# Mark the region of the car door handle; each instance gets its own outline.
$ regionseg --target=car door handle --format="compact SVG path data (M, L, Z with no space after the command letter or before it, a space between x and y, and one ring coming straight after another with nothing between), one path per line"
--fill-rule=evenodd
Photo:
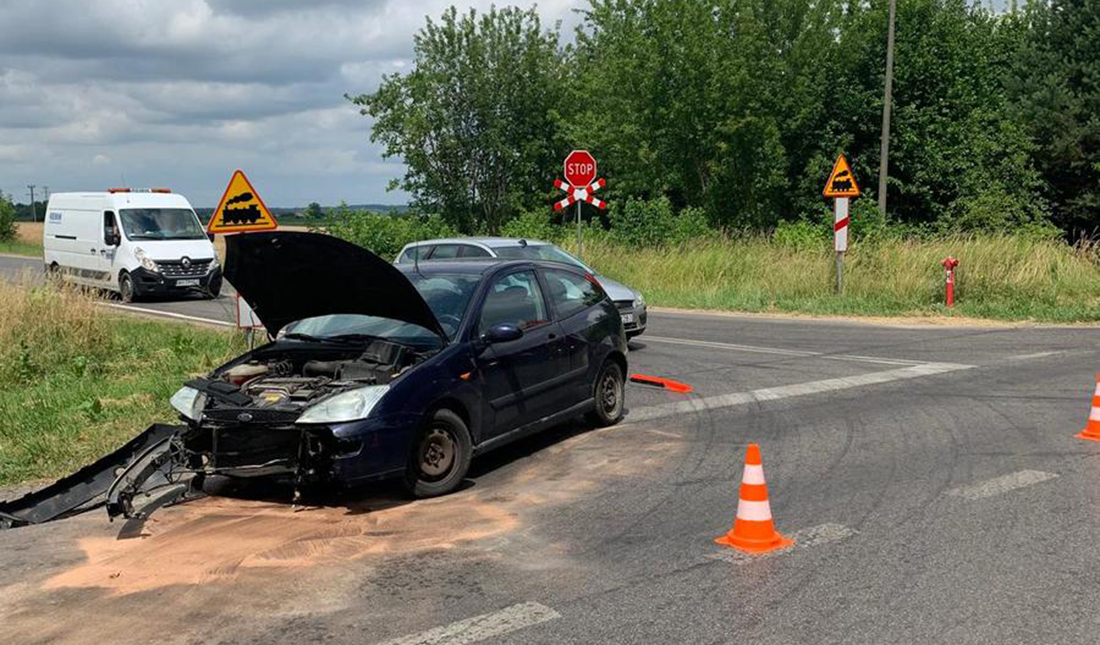
M557 335L553 333L551 333L548 335L548 339L551 340L555 340L557 337Z

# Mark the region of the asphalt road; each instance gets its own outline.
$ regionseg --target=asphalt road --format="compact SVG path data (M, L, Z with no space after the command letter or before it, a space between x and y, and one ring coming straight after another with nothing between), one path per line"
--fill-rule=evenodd
M443 499L407 503L385 486L294 508L280 491L236 491L160 511L145 523L109 524L101 511L53 524L0 532L0 616L5 642L20 643L546 643L1100 643L1100 445L1072 437L1083 427L1100 362L1100 328L918 327L657 313L630 354L631 370L688 381L696 391L682 395L631 385L627 421L604 431L569 425L512 446L477 462L466 489ZM794 547L765 557L746 557L713 542L731 526L746 443L760 443L776 526L797 541ZM183 315L219 317L231 299L141 305Z

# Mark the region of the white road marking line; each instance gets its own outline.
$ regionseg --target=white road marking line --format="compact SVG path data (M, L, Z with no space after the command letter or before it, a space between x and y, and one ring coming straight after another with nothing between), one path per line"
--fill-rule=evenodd
M736 406L744 404L847 389L974 368L970 365L944 363L929 363L891 370L761 389L685 400L630 410L627 421L636 422Z
M1029 486L1058 477L1057 474L1040 471L1028 470L1022 470L1017 472L998 477L971 485L948 490L945 494L970 500L983 499Z
M1068 353L1064 351L1048 351L1007 357L1007 361L1022 361L1043 358Z
M526 602L507 607L498 611L477 616L432 629L386 641L379 645L434 645L438 644L463 645L510 633L537 624L560 618L560 613L537 602Z
M752 353L760 353L796 357L816 358L893 365L922 365L928 362L902 359L884 358L846 354L830 354L819 352L755 346L709 341L652 336L647 335L641 340L661 343L722 349Z
M149 315L160 316L186 320L221 326L236 327L235 323L171 312L143 308L112 303L96 303L102 306L128 311L136 312Z
M768 552L761 554L750 554L728 547L721 547L721 551L707 555L706 557L737 565L745 564L758 560L786 554L797 550L821 545L839 541L857 534L855 530L841 524L833 523L828 523L796 531L786 536L794 540L794 544L791 548Z

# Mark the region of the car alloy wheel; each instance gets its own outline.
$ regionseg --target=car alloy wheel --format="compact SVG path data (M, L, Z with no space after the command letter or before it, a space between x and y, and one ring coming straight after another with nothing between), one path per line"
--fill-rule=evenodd
M120 300L125 303L131 303L134 299L134 291L132 279L129 274L123 273L119 279L119 290Z

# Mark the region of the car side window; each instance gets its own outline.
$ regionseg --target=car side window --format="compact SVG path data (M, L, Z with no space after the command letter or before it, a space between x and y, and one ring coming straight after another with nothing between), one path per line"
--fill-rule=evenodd
M398 259L398 264L410 264L415 262L417 253L419 253L422 260L424 256L424 248L410 247L404 251Z
M430 257L433 260L438 260L453 259L458 257L459 252L461 245L453 244L443 244L435 247Z
M113 211L104 211L103 216L104 224L103 233L103 241L108 244L114 238L118 236L118 229Z
M460 258L491 257L488 251L480 247L467 244L461 246L459 253Z
M496 325L507 323L515 325L521 329L528 329L548 322L545 303L535 273L529 270L507 274L494 280L484 301L480 318L479 329L485 331Z
M551 303L560 318L564 318L575 314L603 301L605 297L604 292L595 284L587 279L570 272L551 269L544 270Z

